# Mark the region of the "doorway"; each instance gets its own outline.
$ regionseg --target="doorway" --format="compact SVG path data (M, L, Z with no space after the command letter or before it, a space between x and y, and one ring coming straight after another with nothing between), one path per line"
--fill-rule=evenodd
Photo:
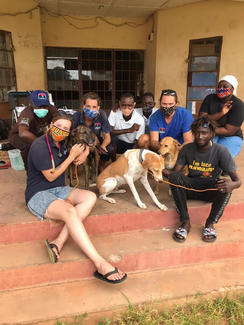
M219 70L221 53L222 41L222 37L215 37L213 38L207 38L195 40L191 40L189 46L188 72L187 85L187 109L191 111L194 116L197 116L202 102L207 95L215 92L219 77Z
M108 113L120 98L123 93L128 92L132 93L136 97L140 97L143 92L144 53L142 50L91 49L64 48L60 48L46 47L46 57L47 77L48 91L52 93L53 99L57 107L61 107L65 106L71 109L79 109L81 100L83 94L90 91L94 91L101 97L102 103L102 108Z

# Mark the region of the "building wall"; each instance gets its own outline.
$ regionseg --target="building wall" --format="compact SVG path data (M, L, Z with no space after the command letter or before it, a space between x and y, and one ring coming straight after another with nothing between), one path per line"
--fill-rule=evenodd
M39 7L30 13L17 15L15 16L5 15L1 16L0 23L0 29L2 30L11 32L14 49L14 56L18 90L31 90L45 87L44 77L45 73L44 68L44 60L42 42L40 16ZM23 12L35 7L37 3L31 0L26 0L22 1L16 0L1 0L1 12L14 13Z
M180 104L185 107L186 101L186 94L188 65L187 60L190 40L195 39L219 36L223 36L222 50L220 66L220 77L228 74L232 74L236 76L239 82L238 95L244 101L244 72L243 65L244 39L244 22L243 17L244 7L244 3L224 0L211 0L166 10L158 11L156 62L155 88L156 98L159 98L161 89L168 88L172 88L176 90L179 96Z

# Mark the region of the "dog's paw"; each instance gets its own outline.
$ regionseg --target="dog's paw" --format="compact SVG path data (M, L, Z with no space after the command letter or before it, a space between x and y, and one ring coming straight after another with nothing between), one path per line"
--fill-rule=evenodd
M161 210L165 211L169 210L168 209L165 205L160 203L158 206Z
M126 193L126 190L124 189L120 189L116 190L116 192L117 194L121 194Z
M143 209L146 209L147 207L144 203L140 202L139 204L138 202L138 206Z
M112 198L107 198L106 200L110 203L115 204L116 202L116 200Z

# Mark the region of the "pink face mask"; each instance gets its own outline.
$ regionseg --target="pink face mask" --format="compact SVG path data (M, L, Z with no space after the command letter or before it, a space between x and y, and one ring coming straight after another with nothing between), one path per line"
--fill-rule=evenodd
M220 98L224 98L229 96L232 95L232 89L230 88L217 88L216 91L217 96Z

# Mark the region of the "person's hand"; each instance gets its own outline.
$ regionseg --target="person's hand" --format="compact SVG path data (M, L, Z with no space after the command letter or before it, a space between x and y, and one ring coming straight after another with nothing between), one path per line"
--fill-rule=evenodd
M231 179L227 178L221 178L223 179L219 179L216 184L217 189L221 192L224 193L232 192L233 188L233 183Z
M226 104L225 102L222 108L222 110L223 114L227 114L232 107L232 105L233 101L229 101L231 100L227 101Z
M130 129L130 133L132 133L139 130L140 126L139 124L134 123Z
M101 150L106 152L107 154L108 151L106 147L106 145L105 147L102 143L100 146L100 148Z
M84 152L86 146L83 144L76 144L74 145L73 145L70 151L69 156L73 158L74 161L82 152Z
M90 151L89 146L85 146L84 150L78 155L74 161L75 164L79 166L80 165L82 164L86 161L87 157L88 156Z

